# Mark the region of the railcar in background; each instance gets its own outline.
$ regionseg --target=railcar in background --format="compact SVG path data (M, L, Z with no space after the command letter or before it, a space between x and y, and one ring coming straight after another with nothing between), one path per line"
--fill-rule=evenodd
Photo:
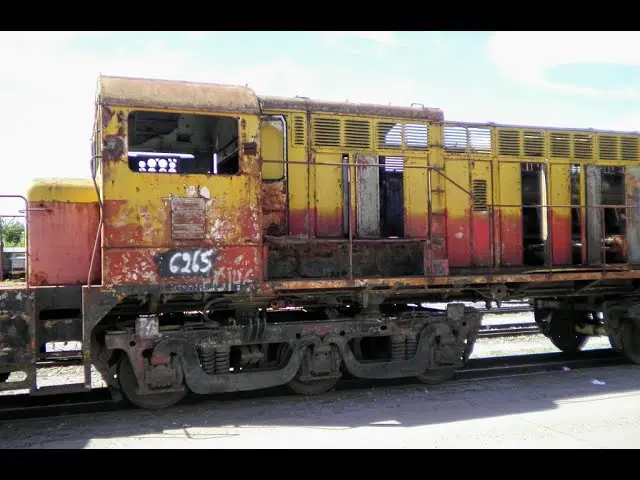
M328 391L345 372L363 378L417 377L430 384L451 378L470 356L480 325L480 314L460 301L533 299L536 320L557 348L576 353L589 335L608 335L613 346L638 363L635 326L640 316L639 134L632 133L452 122L438 108L409 108L259 96L247 87L103 76L99 78L89 180L44 179L35 181L26 196L28 233L26 284L2 287L0 298L0 372L26 371L26 381L0 388L27 388L40 393L34 375L50 341L79 341L85 381L63 391L91 389L91 365L95 366L114 393L144 408L162 408L177 402L189 391L201 394L259 389L284 384L302 394ZM414 306L426 302L448 302L445 310Z

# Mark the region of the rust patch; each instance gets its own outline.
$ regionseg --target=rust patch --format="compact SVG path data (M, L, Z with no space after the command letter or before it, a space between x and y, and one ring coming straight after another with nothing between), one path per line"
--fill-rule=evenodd
M247 142L242 144L244 154L247 155L256 155L257 151L257 146L256 142Z
M181 198L177 197L171 199L171 220L172 238L184 240L187 239L202 239L205 237L206 215L206 201L202 198Z
M114 114L113 110L109 107L105 105L102 109L102 122L103 128L107 128L107 127L111 120Z
M107 272L107 285L147 285L151 284L183 286L198 285L202 290L219 291L243 291L262 277L261 270L262 257L260 247L252 247L192 248L153 249L110 249L104 253L105 268Z
M33 294L21 289L9 290L0 290L0 365L13 364L27 364L35 361L35 340L32 325Z
M99 94L101 103L114 105L163 108L182 109L216 112L244 112L258 115L260 110L257 98L252 90L246 87L205 83L152 79L118 77L102 75L99 80Z
M286 224L286 203L285 185L283 181L277 182L262 183L261 191L262 201L263 223L263 227L265 235L272 235L277 236L282 235L286 235L287 231Z
M125 140L119 131L119 135L105 135L103 138L103 158L108 161L120 160L124 154L125 150Z
M444 113L438 108L427 108L421 109L406 107L384 105L323 101L316 101L299 98L292 98L268 96L259 96L260 100L264 109L269 110L301 110L309 112L328 113L328 112L349 115L380 116L387 117L417 119L424 119L436 123L444 122Z
M132 245L139 245L143 243L144 235L144 231L143 226L139 223L129 223L130 208L126 200L105 200L103 208L104 214L104 247Z

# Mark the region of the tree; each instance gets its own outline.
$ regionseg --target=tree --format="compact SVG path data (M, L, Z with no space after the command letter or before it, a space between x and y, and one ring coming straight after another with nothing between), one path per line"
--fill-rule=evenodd
M4 219L0 218L0 233L4 247L25 247L25 226L19 221L12 219Z

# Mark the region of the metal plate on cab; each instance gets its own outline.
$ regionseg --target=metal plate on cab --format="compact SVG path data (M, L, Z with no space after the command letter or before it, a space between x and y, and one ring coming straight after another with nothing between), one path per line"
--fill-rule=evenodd
M183 198L175 197L171 199L171 217L172 239L201 239L205 238L206 213L206 199L202 198Z

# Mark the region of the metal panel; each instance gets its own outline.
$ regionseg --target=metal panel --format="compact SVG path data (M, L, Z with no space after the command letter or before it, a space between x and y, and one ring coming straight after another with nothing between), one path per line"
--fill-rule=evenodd
M499 250L501 253L501 265L508 266L522 265L523 261L523 241L522 208L512 207L503 207L499 209L500 227ZM499 186L500 204L507 205L518 205L522 203L522 191L521 168L520 164L516 163L499 163Z
M378 157L373 155L356 155L356 197L357 219L357 233L359 238L380 238L380 205Z
M552 265L570 265L572 262L572 225L571 208L567 206L571 204L571 180L570 165L558 164L550 166L550 188L549 195L551 207L550 218L551 223L550 236L547 240L551 243L552 259Z
M601 240L603 237L603 230L604 228L601 208L588 208L591 207L601 205L601 170L599 166L593 165L587 165L585 169L586 171L586 190L587 220L587 261L589 265L601 265Z
M171 205L172 239L201 239L205 237L206 214L206 200L203 198L185 198L175 197L171 199Z
M640 167L625 167L625 182L627 213L626 218L627 248L628 262L631 264L640 264Z

